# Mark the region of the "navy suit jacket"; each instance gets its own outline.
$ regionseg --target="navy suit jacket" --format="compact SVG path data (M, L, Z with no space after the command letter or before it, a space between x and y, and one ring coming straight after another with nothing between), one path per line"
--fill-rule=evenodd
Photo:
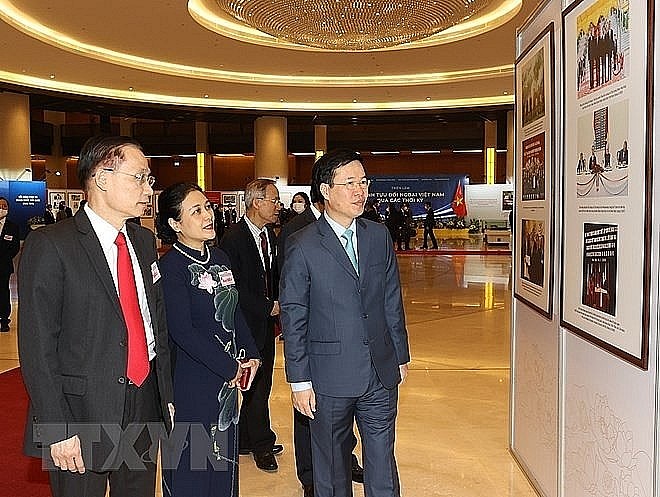
M399 365L409 362L410 358L397 263L389 233L384 225L361 219L356 220L358 251L359 277L355 271L341 243L325 218L321 216L319 220L291 235L286 245L286 254L280 282L280 301L285 350L287 381L292 382L311 381L315 392L334 397L358 397L366 392L371 374L372 363L383 386L388 389L395 388L400 381Z

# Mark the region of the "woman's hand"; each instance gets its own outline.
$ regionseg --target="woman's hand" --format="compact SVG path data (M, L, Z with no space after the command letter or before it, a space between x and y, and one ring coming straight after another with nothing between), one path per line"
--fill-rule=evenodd
M260 360L256 359L249 359L239 365L239 376L242 371L246 368L250 368L250 375L249 380L245 389L240 389L243 391L249 390L255 376L260 365Z

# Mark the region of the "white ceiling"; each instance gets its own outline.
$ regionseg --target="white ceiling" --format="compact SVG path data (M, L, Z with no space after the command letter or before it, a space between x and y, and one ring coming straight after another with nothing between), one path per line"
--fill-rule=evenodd
M202 107L251 109L360 111L462 107L512 103L515 30L538 4L538 0L496 0L491 8L506 11L496 28L459 41L440 40L416 48L363 52L329 52L304 50L275 43L240 41L210 30L192 17L185 0L72 0L53 2L38 0L0 0L0 81L10 84L100 97ZM206 0L189 0L197 5Z

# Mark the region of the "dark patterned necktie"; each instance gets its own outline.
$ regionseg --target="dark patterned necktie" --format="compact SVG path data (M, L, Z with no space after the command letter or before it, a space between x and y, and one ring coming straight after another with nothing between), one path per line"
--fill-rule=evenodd
M261 250L263 257L265 273L266 281L266 296L271 299L272 296L272 290L271 267L270 254L268 248L268 243L266 234L263 230L260 234L260 238Z

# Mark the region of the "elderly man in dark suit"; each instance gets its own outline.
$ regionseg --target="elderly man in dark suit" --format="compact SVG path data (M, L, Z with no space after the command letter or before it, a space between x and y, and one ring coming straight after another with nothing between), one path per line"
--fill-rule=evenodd
M325 211L319 220L292 235L287 243L280 289L287 378L291 384L294 408L310 418L314 472L315 497L351 497L351 437L353 422L357 421L363 444L365 494L374 497L399 497L400 491L394 451L394 435L399 383L405 378L410 358L397 264L391 239L385 226L358 218L362 212L369 184L359 154L344 149L322 156L314 166L313 177L318 178L320 191L324 199Z
M154 496L159 428L163 422L170 431L174 412L169 347L155 241L152 232L125 220L143 214L153 192L149 165L138 143L128 137L93 137L82 148L78 165L78 176L89 201L74 217L32 232L26 241L19 270L19 352L22 372L30 400L26 437L26 453L44 458L44 463L55 466L49 474L54 497L104 497L109 482L111 497Z
M275 443L277 437L271 428L269 406L269 398L272 386L272 378L275 355L275 339L274 332L275 322L279 313L276 238L270 225L276 222L281 208L279 193L274 181L267 179L257 179L246 185L245 193L246 215L226 232L218 245L230 258L239 296L239 303L262 359L262 363L249 391L242 392L243 400L240 412L239 427L239 452L245 454L252 452L257 468L270 472L278 470L278 465L274 456L282 452L283 446Z
M9 325L11 312L11 305L9 280L14 271L13 259L17 254L20 248L19 230L18 225L7 219L9 211L9 205L6 198L0 196L0 332L8 332L10 329Z

